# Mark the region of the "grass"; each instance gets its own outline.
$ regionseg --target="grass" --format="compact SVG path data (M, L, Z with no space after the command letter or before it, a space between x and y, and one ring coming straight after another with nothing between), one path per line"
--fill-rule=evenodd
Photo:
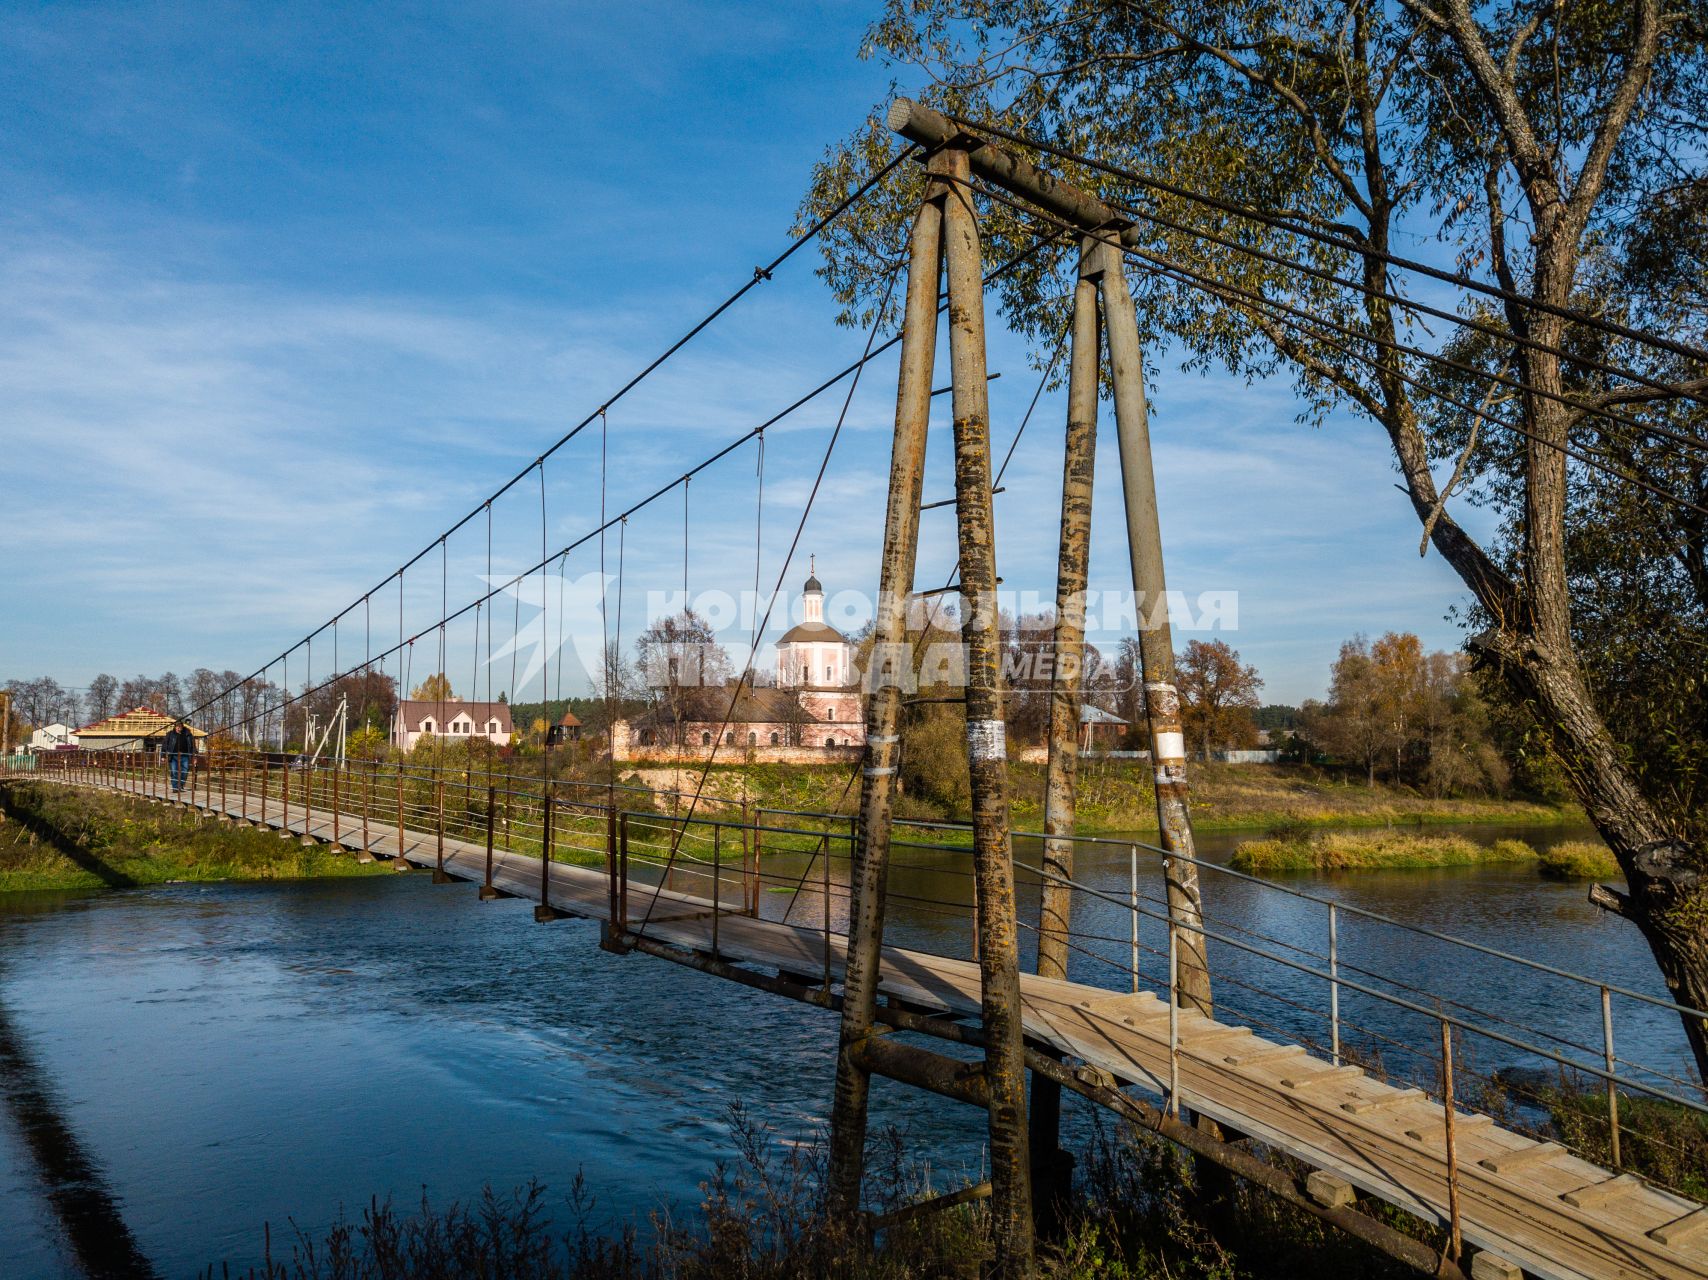
M1275 837L1241 843L1230 864L1237 870L1258 873L1341 870L1387 870L1534 862L1538 856L1528 844L1517 840L1500 840L1489 846L1460 835L1384 831L1378 832L1285 834Z
M1414 869L1463 866L1531 864L1544 878L1589 880L1619 878L1622 872L1606 846L1588 841L1564 841L1540 852L1523 840L1505 838L1486 845L1460 835L1394 831L1321 833L1304 823L1288 822L1273 828L1264 839L1243 841L1230 861L1233 869L1256 874L1321 871Z
M12 782L0 785L0 892L120 887L188 881L277 880L369 875L386 869L382 864L363 865L327 846L305 846L269 832L216 824L179 810L151 806L139 800L52 784Z
M1605 845L1588 841L1566 841L1545 850L1540 856L1539 870L1544 877L1565 880L1591 880L1622 879L1622 873L1612 853Z
M1306 827L1411 826L1445 823L1557 824L1582 819L1577 810L1523 799L1430 797L1409 789L1380 783L1372 788L1307 765L1237 765L1193 763L1188 767L1194 827L1206 831L1266 830L1290 822ZM705 794L733 801L746 797L768 808L852 814L860 792L854 765L809 766L737 763L712 767ZM1149 761L1088 759L1079 764L1077 826L1085 834L1155 831L1157 819ZM1011 810L1017 829L1042 830L1045 765L1016 761L1010 766ZM643 784L662 791L679 784L692 792L699 772L691 767L638 766L634 772ZM917 797L901 796L897 816L927 820L965 818Z

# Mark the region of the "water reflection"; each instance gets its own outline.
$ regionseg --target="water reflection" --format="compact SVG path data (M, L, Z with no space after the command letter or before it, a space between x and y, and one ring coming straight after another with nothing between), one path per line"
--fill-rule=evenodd
M22 1153L33 1167L27 1172L57 1222L58 1230L79 1272L92 1279L135 1280L156 1274L133 1237L101 1169L78 1138L66 1117L64 1104L4 1002L0 1000L0 1098ZM4 988L6 973L0 966L0 988Z

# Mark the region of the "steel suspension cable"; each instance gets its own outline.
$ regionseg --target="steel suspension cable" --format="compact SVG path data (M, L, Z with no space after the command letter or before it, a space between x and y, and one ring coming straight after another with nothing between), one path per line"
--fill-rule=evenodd
M909 143L813 224L790 240L783 250L766 264L755 268L752 276L608 397L600 406L553 442L532 465L518 472L487 498L441 533L441 539L456 533L489 503L500 498L524 478L533 465L541 465L665 363L760 283L771 279L773 272L876 187L919 148L916 144ZM397 571L402 573L429 553L433 544L429 542ZM321 624L311 635L323 630L326 624ZM194 709L200 711L206 703Z
M1187 268L1149 250L1127 246L1118 239L1093 232L1081 232L1135 260L1154 273L1219 295L1237 297L1249 305L1291 316L1282 322L1299 328L1299 321L1327 326L1355 342L1364 342L1487 379L1492 375L1427 351L1359 331L1308 311ZM1304 329L1307 334L1382 373L1389 373L1428 395L1575 460L1595 470L1637 486L1665 501L1708 516L1708 510L1637 476L1623 472L1597 452L1576 450L1569 445L1548 439L1506 419L1487 414L1399 370L1385 369L1368 355L1317 330ZM1024 215L1073 231L1071 224L1048 213L1024 205L995 190L972 184L971 189ZM1548 394L1522 382L1509 384L1534 394ZM1508 381L1495 374L1492 380Z
M627 519L663 497L686 479L712 466L851 375L857 376L864 367L901 342L904 335L898 332L758 425L703 459L679 478L669 482L633 504L619 515L601 521L600 526L566 545L561 551L572 551L604 533L613 523ZM1035 242L987 274L983 280L988 284L1017 268L1060 237L1058 232L1051 232L1038 238ZM486 593L444 617L447 622L473 608L479 600L487 600L514 587L549 562L549 557L521 571L500 586L490 588ZM405 568L396 572L399 579L400 637L404 632L403 623L402 580ZM516 671L516 654L513 650L513 694ZM516 606L516 616L519 628L519 595ZM940 300L939 309L946 305Z
M1537 310L1642 344L1653 346L1694 361L1708 362L1708 351L1597 317L1572 307L1550 303L1516 291L1375 248L1352 238L1300 224L1294 220L1206 194L1086 156L997 126L945 112L941 114L955 123L1130 182L1333 247L1478 292L1523 307Z

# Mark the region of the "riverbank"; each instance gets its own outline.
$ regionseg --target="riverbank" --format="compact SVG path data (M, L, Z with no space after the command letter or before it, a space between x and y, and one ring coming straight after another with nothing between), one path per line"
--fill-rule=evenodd
M288 880L369 875L385 870L385 864L359 865L353 857L322 845L305 846L271 832L220 824L183 810L68 786L27 781L0 782L0 891L118 888L177 882Z
M1456 824L1555 825L1583 821L1577 808L1524 799L1428 797L1406 788L1350 782L1308 765L1192 764L1188 769L1194 827L1206 831L1266 830L1280 826L1331 827L1376 827ZM706 793L730 800L746 798L768 809L851 814L859 796L856 770L848 766L715 765L707 782ZM1157 829L1152 773L1149 761L1088 759L1079 764L1076 827L1085 834L1132 833ZM1017 829L1042 831L1046 766L1017 762L1010 765L1012 816ZM658 766L633 769L634 778L655 790L694 790L699 771ZM964 818L916 798L903 796L897 806L897 816L929 820Z
M1294 827L1272 833L1268 838L1241 842L1229 863L1235 870L1258 874L1331 871L1388 870L1504 865L1530 869L1545 877L1558 880L1620 879L1623 874L1606 846L1588 841L1564 841L1539 851L1527 841L1510 838L1484 842L1460 834L1392 831L1370 832L1323 832Z

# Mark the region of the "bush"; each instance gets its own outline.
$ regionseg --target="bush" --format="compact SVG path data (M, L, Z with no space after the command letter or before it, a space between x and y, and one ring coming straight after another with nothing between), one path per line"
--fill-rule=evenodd
M951 815L964 816L970 812L971 801L965 726L960 717L937 715L917 723L906 732L902 746L901 779L908 794L927 801Z
M414 1214L374 1201L355 1224L342 1219L320 1238L295 1228L287 1260L268 1253L262 1266L242 1273L210 1266L205 1277L242 1275L248 1280L451 1280L469 1276L580 1280L976 1280L991 1259L988 1204L975 1202L928 1213L870 1232L865 1222L833 1218L822 1200L827 1150L823 1140L785 1145L733 1106L736 1155L703 1184L700 1215L653 1214L646 1240L631 1225L601 1234L592 1228L594 1200L578 1177L567 1200L567 1226L550 1220L544 1189L535 1183L504 1197L488 1191L471 1204L437 1209L423 1200ZM1042 1251L1039 1280L1158 1280L1186 1276L1212 1280L1396 1280L1416 1274L1242 1181L1215 1192L1196 1183L1194 1162L1159 1137L1101 1123L1079 1170L1080 1191L1058 1248ZM929 1185L893 1130L877 1137L867 1163L866 1196L871 1213L881 1215L956 1188ZM1403 1225L1439 1245L1438 1234L1408 1218Z
M1587 841L1566 841L1543 851L1540 856L1539 870L1544 877L1563 880L1593 880L1622 878L1622 873L1610 850L1603 844Z
M1708 1200L1708 1117L1666 1100L1620 1092L1619 1101L1622 1167L1700 1200ZM1540 1096L1548 1110L1552 1129L1560 1142L1585 1159L1608 1168L1613 1167L1607 1099L1604 1087L1584 1087L1570 1081L1544 1090Z
M1521 862L1534 860L1538 857L1537 850L1525 841L1513 838L1496 840L1491 847L1490 860L1504 862Z

